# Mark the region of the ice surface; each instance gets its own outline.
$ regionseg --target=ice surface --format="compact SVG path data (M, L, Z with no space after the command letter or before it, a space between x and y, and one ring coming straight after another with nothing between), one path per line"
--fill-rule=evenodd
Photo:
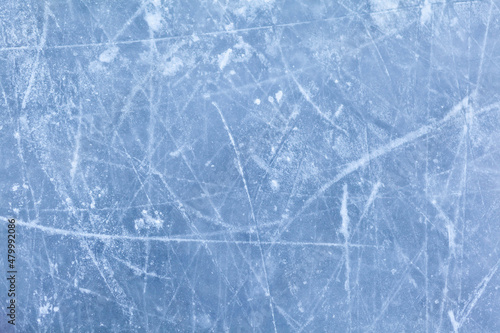
M381 0L353 1L215 0L205 1L67 0L29 1L5 0L0 2L0 231L0 261L3 272L7 271L7 218L17 218L18 311L17 332L500 332L500 3L496 1ZM14 332L6 319L8 280L0 276L0 332Z

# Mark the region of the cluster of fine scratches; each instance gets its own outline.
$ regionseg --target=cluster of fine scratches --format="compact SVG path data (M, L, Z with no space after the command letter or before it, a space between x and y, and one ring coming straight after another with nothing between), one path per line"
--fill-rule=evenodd
M345 282L350 314L352 310L350 296L350 279L351 273L349 248L379 247L375 245L356 244L350 242L350 228L348 209L348 186L344 183L340 209L341 223L339 232L344 239L343 243L280 241L278 235L271 241L253 240L226 240L203 238L203 234L195 233L194 237L185 237L141 236L93 233L81 231L60 229L39 224L37 219L29 222L18 221L18 225L24 228L42 231L47 234L76 238L85 243L84 239L96 239L106 241L118 240L136 242L199 243L206 247L212 244L239 245L257 246L262 252L262 244L271 248L276 246L293 247L333 247L342 248L344 252L345 275ZM330 187L344 177L367 164L370 160L391 152L401 146L409 143L437 129L443 124L459 115L461 110L467 107L468 103L467 97L458 104L441 120L435 123L421 128L372 151L370 154L350 163L333 179L322 187L305 202L298 214L299 215L315 200ZM458 319L452 309L448 311L449 318L455 330L458 330L465 321L500 265L499 260L477 286L467 302L461 310L457 310ZM220 116L238 161L238 171L246 187L244 169L241 163L237 146L222 113L215 103L213 104ZM374 201L381 184L379 181L374 186L364 208L361 219L366 215L368 209ZM452 234L453 222L448 220L445 214L441 210L440 215L447 220L447 226L449 234L450 252L454 255L454 247ZM254 229L253 226L236 228L226 231L232 233L258 231L260 227L256 225ZM129 310L135 307L126 301L124 296L115 292L114 294ZM108 276L112 273L107 272L109 265L104 262L95 262L96 266L103 266L101 273ZM155 277L160 277L154 273L143 270L129 263L123 263L133 269ZM374 324L380 319L390 302L389 298L379 316L375 319ZM277 222L287 228L294 218ZM483 109L479 113L491 110L494 106ZM270 298L269 284L263 287L267 291ZM89 289L79 288L86 293L92 293ZM246 188L249 203L251 204L250 194ZM266 257L262 253L262 261ZM271 307L277 306L271 303ZM280 313L284 310L279 308ZM437 205L435 209L440 209ZM183 205L179 202L179 206Z
M202 2L199 7L160 0L123 1L112 16L99 11L108 6L83 0L68 0L65 5L49 1L23 10L20 36L9 40L8 10L0 6L0 62L0 77L1 129L13 130L0 143L6 150L7 164L16 164L13 179L0 182L13 196L0 205L0 220L15 215L22 240L20 258L32 294L23 297L27 315L19 323L21 329L66 331L73 322L77 330L146 330L278 332L337 331L492 331L500 326L495 311L499 265L494 227L498 189L494 187L498 149L499 101L489 71L496 71L494 35L499 28L494 18L500 11L495 1L340 1L330 8L326 2L311 4L273 0ZM71 39L63 33L82 12L90 18L90 38ZM460 46L438 45L447 36ZM183 20L208 26L191 29ZM419 91L420 77L426 77L426 88Z

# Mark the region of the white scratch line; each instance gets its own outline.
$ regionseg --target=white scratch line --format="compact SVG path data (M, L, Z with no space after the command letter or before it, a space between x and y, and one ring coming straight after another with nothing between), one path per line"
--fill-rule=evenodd
M340 231L344 237L345 242L347 243L349 239L349 218L347 208L347 203L348 195L347 184L344 184L343 189L343 196L340 213L341 214L342 222L341 226Z
M39 230L48 234L66 237L85 238L90 238L104 240L124 240L145 242L148 241L153 241L167 243L192 243L223 244L232 245L241 244L255 246L259 246L259 242L256 241L204 239L167 237L159 236L152 236L148 237L128 235L121 235L103 234L87 232L68 230L47 226L39 225L36 220L29 223L16 219L16 224L25 228ZM343 248L344 244L340 243L314 242L282 241L282 242L261 241L260 244L269 245L292 246L310 246ZM376 247L375 245L353 244L349 244L349 246L356 247ZM0 216L0 219L7 220L7 217Z
M223 115L221 111L215 102L212 102L212 104L217 110L221 118L225 128L229 137L237 158L238 170L240 174L243 181L244 186L249 204L251 212L251 216L257 230L257 244L259 248L261 259L262 266L264 273L266 284L266 294L269 298L272 319L275 333L277 333L277 329L275 321L274 309L273 307L267 270L262 249L262 243L260 238L259 229L254 211L254 210L246 180L244 174L240 156L239 152L237 148L233 137Z
M342 220L340 231L344 238L345 266L346 270L345 274L346 278L345 283L345 289L347 293L347 297L349 317L349 332L351 327L351 300L350 277L350 273L351 269L350 264L349 241L349 224L350 220L348 214L347 204L348 198L348 191L347 184L344 184L343 189L343 195L340 212Z
M79 160L80 143L81 139L81 135L82 113L82 108L80 103L79 110L78 121L77 132L75 140L75 149L73 154L73 158L71 162L71 165L70 176L73 182L74 181L74 177L78 166Z
M48 16L50 11L48 3L46 3L44 11L43 22L42 32L40 42L37 48L37 52L34 64L33 65L31 74L28 82L28 86L25 92L21 105L23 110L25 108L35 80L35 76L37 72L39 64L40 54L41 51L44 47L46 43Z
M384 185L379 181L377 181L377 182L373 187L369 197L366 203L361 216L360 218L360 222L363 219L368 211L368 210L373 203L378 193L380 187Z
M242 178L244 185L248 198L250 201L250 197L246 181L244 174L242 165L241 163L240 154L236 146L236 144L224 116L223 115L221 111L215 102L212 102L212 105L215 107L219 114L223 123L225 129L227 133L234 151L236 155L237 160L238 170L239 173ZM252 211L252 216L254 216L253 213Z
M459 324L456 320L454 314L452 310L449 310L448 313L451 323L453 327L454 333L458 333L459 325Z
M459 314L460 318L458 328L460 328L467 319L477 302L484 292L488 284L500 265L500 258L497 262L489 272L482 280L478 285L471 296L474 295L474 297L468 301L463 310Z

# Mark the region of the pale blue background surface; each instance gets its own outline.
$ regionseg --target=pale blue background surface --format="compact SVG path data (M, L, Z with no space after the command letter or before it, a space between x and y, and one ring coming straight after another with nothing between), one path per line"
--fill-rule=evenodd
M287 1L283 0L231 1L27 1L5 0L0 3L0 164L1 267L6 268L6 218L17 218L18 332L500 332L500 99L500 3L493 1ZM0 331L8 331L5 313L7 280L1 279L0 292L2 301Z

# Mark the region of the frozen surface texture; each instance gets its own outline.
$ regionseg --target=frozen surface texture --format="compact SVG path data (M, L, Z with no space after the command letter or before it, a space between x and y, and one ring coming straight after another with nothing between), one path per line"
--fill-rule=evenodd
M18 219L18 332L500 332L500 19L499 1L372 0L368 1L209 0L94 1L86 0L29 1L3 0L0 4L0 169L1 265L6 270L6 219ZM5 318L7 282L2 273L0 331L12 331Z

